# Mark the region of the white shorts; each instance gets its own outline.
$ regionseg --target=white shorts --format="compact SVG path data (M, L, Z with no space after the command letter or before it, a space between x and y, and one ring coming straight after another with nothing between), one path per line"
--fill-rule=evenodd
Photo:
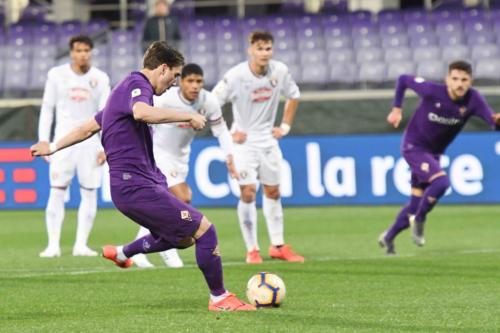
M101 186L102 174L102 166L97 165L97 158L98 154L102 149L100 145L88 144L79 144L72 147L67 148L57 152L50 156L49 171L51 187L65 187L69 186L76 172L80 186L87 189L95 189Z
M257 148L239 144L234 144L234 159L235 165L240 175L239 185L243 185L256 184L258 180L263 185L275 186L280 184L281 176L282 153L278 145L265 148Z
M157 166L167 179L167 183L169 188L177 185L186 181L189 169L189 165L183 161L176 157L163 153L158 153L155 155L155 159Z

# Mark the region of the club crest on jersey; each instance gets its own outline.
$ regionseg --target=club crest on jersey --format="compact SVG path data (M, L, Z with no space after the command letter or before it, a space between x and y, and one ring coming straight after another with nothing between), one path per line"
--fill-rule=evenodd
M430 168L430 167L429 163L425 162L424 161L421 165L421 170L424 172L429 172Z
M201 108L197 110L198 113L202 115L206 115L206 111L205 108Z
M89 80L89 84L91 88L95 88L98 84L98 80L96 78L92 78Z
M461 116L464 116L467 111L467 107L465 106L463 106L459 108L459 112Z
M133 89L131 93L131 97L133 98L141 95L141 89L139 88L135 88L137 89Z
M188 221L192 221L192 219L188 210L184 210L182 211L181 212L181 219Z
M438 103L435 103L435 107L439 109L441 107L441 103L440 102L436 102Z
M177 171L171 171L170 173L171 177L176 178L178 175Z
M241 171L240 173L240 177L243 179L245 179L248 175L249 174L245 171Z
M271 77L269 80L270 83L272 87L276 87L278 83L278 79L275 77Z

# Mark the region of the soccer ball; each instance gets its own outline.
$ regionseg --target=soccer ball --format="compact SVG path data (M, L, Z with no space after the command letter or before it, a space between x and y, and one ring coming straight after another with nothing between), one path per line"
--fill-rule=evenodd
M247 297L250 303L258 307L279 307L283 302L286 292L285 285L282 279L275 274L265 272L261 272L251 277L247 284Z

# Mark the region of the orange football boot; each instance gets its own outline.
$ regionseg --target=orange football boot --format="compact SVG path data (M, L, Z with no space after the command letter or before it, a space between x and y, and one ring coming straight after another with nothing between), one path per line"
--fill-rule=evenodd
M213 302L212 300L209 300L208 310L216 312L231 311L255 311L256 307L250 304L245 303L236 297L233 293L229 293L229 295L223 299L217 302Z
M290 262L304 262L304 257L299 255L293 251L289 245L285 244L280 247L272 246L270 246L269 250L269 254L271 258L283 260Z
M102 255L103 257L112 261L115 262L116 265L121 268L127 268L133 265L133 259L129 258L125 260L124 261L117 258L117 251L115 246L109 245L107 245L102 248Z
M260 254L259 250L255 249L254 250L247 252L246 261L246 263L251 264L259 264L263 263L263 260Z

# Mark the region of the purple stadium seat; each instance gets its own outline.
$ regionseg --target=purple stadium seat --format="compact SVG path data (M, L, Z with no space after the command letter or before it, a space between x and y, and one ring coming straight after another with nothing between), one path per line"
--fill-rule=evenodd
M227 72L230 68L243 61L244 59L243 55L242 54L238 52L239 53L227 53L222 57L217 57L217 62L219 74L221 74Z
M330 15L325 15L320 17L320 20L323 27L324 28L335 26L343 25L344 26L349 26L350 24L348 15L344 14L328 14Z
M45 21L45 17L47 12L46 7L32 4L29 4L23 11L20 18L19 22L23 22L30 23L30 24L37 23Z
M329 38L325 39L325 43L326 49L330 50L335 53L337 49L341 49L350 48L352 47L352 39L349 37L344 35L342 36Z
M214 67L216 64L216 59L217 57L212 53L193 53L189 61L195 63L199 65L205 70L205 68Z
M43 47L36 49L36 52L33 53L33 58L35 62L39 59L55 59L55 57L57 53L57 48L55 44L51 44L53 45L46 45Z
M378 26L374 23L370 21L363 21L359 22L356 22L352 23L352 28L351 32L353 37L355 38L362 37L370 35L377 35L378 33Z
M32 47L28 45L16 46L18 45L10 45L6 47L4 47L6 59L15 59L19 60L26 59L30 59L32 54Z
M455 10L443 9L441 10L437 9L439 10L435 10L431 13L431 17L434 22L439 22L447 20L459 20L460 18L460 11Z
M284 28L285 27L289 29L293 29L293 18L291 17L279 15L280 16L272 16L268 17L267 22L267 23L269 30L273 31Z
M414 74L415 72L415 64L410 60L400 60L402 61L398 61L390 62L388 63L387 74L387 79L390 81L394 81L398 80L399 76L405 74Z
M407 24L416 23L424 23L429 22L430 18L428 12L425 10L405 10L407 11L403 11L403 16L404 20Z
M427 22L414 22L409 24L407 28L407 32L411 37L421 35L426 35L434 32L432 24Z
M360 64L368 62L378 62L382 60L383 58L383 50L377 47L372 47L374 48L368 48L358 49L357 53L356 54L356 62Z
M350 13L349 14L349 21L353 24L359 23L362 22L368 22L372 21L373 17L371 12L367 10L357 10Z
M459 33L455 34L442 34L438 35L439 43L438 41L439 46L443 47L447 46L460 45L465 44L465 39L463 35Z
M435 26L435 30L436 34L440 35L443 34L453 34L462 33L462 25L460 21L445 21L443 22L437 22Z
M500 80L500 59L484 59L476 63L474 74L475 79L482 79L498 81Z
M113 45L113 46L121 44L131 46L131 44L138 43L139 41L139 36L135 33L131 31L127 31L117 30L119 31L114 31L111 36L111 41Z
M266 30L267 28L267 20L263 17L246 17L240 21L240 26L243 32L251 32L255 30Z
M479 45L489 44L493 44L496 43L496 37L493 33L484 31L483 33L471 34L467 37L467 44L472 47Z
M320 50L324 50L324 41L322 38L318 38L314 39L310 38L312 39L298 39L297 41L298 45L298 49L302 52L307 52L310 50L315 50L319 49Z
M171 15L174 15L178 17L193 17L195 14L195 0L177 0L172 4L171 11Z
M314 15L302 15L294 19L294 24L296 28L301 29L305 29L309 27L321 27L321 23L318 16Z
M213 52L215 49L215 43L205 42L199 42L190 40L188 44L189 49L192 54L199 53Z
M299 63L299 57L297 52L295 51L278 51L280 52L275 52L273 58L283 62L288 65L295 64Z
M472 60L477 61L485 59L494 59L499 57L500 53L499 47L497 45L493 44L482 44L484 45L479 45L476 47L472 49L472 51L471 56Z
M352 63L335 63L330 65L329 82L336 84L346 84L350 85L354 83L357 79L357 66Z
M382 46L385 47L401 47L408 46L409 43L408 38L406 34L395 34L393 35L382 35Z
M439 47L435 46L427 46L425 47L420 47L413 50L413 59L416 63L417 62L432 60L441 59L441 50Z
M189 32L192 33L203 31L208 32L213 30L213 22L212 18L204 17L197 17L195 20L191 19L189 22Z
M355 58L354 53L351 49L336 49L332 52L329 52L327 56L328 58L328 64L346 63L348 62L352 63L353 62Z
M437 45L437 39L434 34L419 34L421 35L416 35L411 37L410 43L411 47L416 48L420 47Z
M208 87L213 87L218 81L218 80L222 78L223 72L219 77L219 72L218 74L217 69L214 65L209 67L202 67L203 69L203 74L205 85L208 89Z
M234 32L232 33L239 32L240 26L239 22L238 21L235 17L223 17L223 18L216 19L214 23L215 27L215 30L217 33Z
M390 48L384 48L384 60L388 63L404 61L409 60L412 58L412 52L410 48L406 47L394 47Z
M384 25L388 23L398 23L403 22L404 19L402 11L394 9L385 9L378 12L377 17L377 21L378 21L380 25Z
M324 0L323 5L321 11L325 13L347 13L348 11L348 0Z
M353 40L354 48L358 49L359 48L367 48L376 47L380 46L381 42L378 36L377 36L368 35L361 38L358 38Z
M405 34L406 32L406 28L403 22L401 21L392 21L388 22L383 22L379 23L379 31L381 35L381 36L394 35Z
M271 30L276 41L281 40L286 40L295 39L295 29L289 26L283 26L273 30Z
M242 53L243 51L243 45L240 38L237 40L217 40L216 47L217 50L219 54L232 53Z
M317 50L309 50L306 54L305 52L300 54L300 65L303 66L308 67L315 66L320 63L325 63L327 58L326 52L323 50L315 49Z
M43 62L38 59L38 61L34 61L32 64L29 76L29 86L28 86L30 90L43 90L49 69L53 67L55 63L54 59L45 59Z
M297 44L295 40L294 39L290 39L288 40L283 40L275 41L273 48L274 48L275 52L279 52L283 51L286 52L290 51L295 52L296 46Z
M462 10L461 9L460 15L461 19L466 20L475 19L483 21L487 21L488 19L488 14L484 9L476 7L472 7L470 8L466 8Z
M123 57L115 58L111 60L110 67L110 72L111 84L114 85L124 78L128 73L137 69L137 58L132 56L125 56Z
M93 35L105 31L109 29L109 25L107 21L105 20L92 20L86 25L85 29L85 33L89 35Z
M468 47L464 45L454 45L452 46L447 46L442 48L442 59L445 63L449 63L456 60L469 60L470 56Z
M304 4L302 0L283 0L282 2L281 9L283 12L293 14L299 14L304 12Z
M319 63L314 66L308 67L302 67L301 76L301 84L321 85L325 85L328 80L328 69L323 63Z
M386 63L382 61L377 62L362 63L360 67L358 75L358 81L366 83L384 83L387 79L387 70Z
M110 61L108 56L102 55L98 55L100 56L93 56L92 59L92 65L101 70L107 72L109 72L109 63Z
M321 28L317 26L311 26L309 27L301 28L297 28L296 31L296 37L300 39L314 39L323 38L323 32Z
M444 79L446 71L445 66L441 60L431 60L427 61L423 61L418 63L417 68L417 75L429 80L438 80L440 81Z
M491 32L492 28L490 24L486 22L472 21L465 21L464 24L464 32L468 35L472 35L480 33Z
M323 30L325 38L334 38L342 36L346 36L351 37L351 30L350 25L346 24L339 24L337 25L333 25L325 27L324 28Z
M27 89L28 85L28 81L30 69L30 63L29 58L10 58L8 57L6 62L5 71L5 78L9 78L4 81L4 89L8 94L8 96L14 95L17 96L22 97Z

